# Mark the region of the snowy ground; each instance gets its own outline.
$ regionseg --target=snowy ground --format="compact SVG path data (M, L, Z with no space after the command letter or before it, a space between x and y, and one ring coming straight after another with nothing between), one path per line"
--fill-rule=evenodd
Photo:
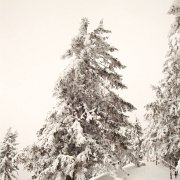
M32 180L31 176L33 175L22 168L24 167L20 166L19 167L18 177L17 180Z
M142 166L138 168L133 165L135 164L130 164L124 167L123 169L130 174L129 175L121 170L119 170L112 175L111 175L107 173L98 177L90 179L93 180L170 180L170 173L168 168L161 164L155 165L155 163L151 162L146 162L145 164L147 165L143 166ZM22 169L22 166L20 169L19 176L18 180L31 180L31 176L30 173L27 172ZM172 180L179 180L180 180L180 176L179 176L175 179L174 176Z
M121 170L117 171L114 175L105 174L99 177L91 179L92 180L170 180L170 173L168 168L161 164L155 165L155 163L151 162L147 162L146 165L138 168L136 167L132 164L125 166L126 167L122 168L130 174L129 176ZM173 176L173 180L180 180L180 176L179 176L175 179Z

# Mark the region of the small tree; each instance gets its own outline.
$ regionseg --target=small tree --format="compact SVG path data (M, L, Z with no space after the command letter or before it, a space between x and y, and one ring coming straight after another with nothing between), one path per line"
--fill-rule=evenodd
M3 180L12 180L16 178L16 174L15 173L17 172L18 168L17 164L15 160L16 154L17 156L17 151L16 147L17 145L16 140L17 136L17 132L12 132L11 128L9 128L0 147L0 179Z
M141 148L142 142L143 141L142 138L143 133L142 132L142 128L138 119L136 117L136 120L134 124L133 123L133 127L131 133L131 139L130 139L132 143L131 144L132 151L134 155L137 159L142 160Z

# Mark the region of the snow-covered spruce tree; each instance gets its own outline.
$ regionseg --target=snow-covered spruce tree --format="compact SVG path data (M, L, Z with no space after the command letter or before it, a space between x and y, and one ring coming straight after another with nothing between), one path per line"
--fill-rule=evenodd
M156 99L154 102L150 103L146 106L146 110L147 112L145 115L146 120L150 121L149 122L149 124L145 131L143 139L144 139L142 146L143 151L145 156L148 160L155 160L157 156L157 153L160 153L158 154L161 158L161 154L160 147L162 145L161 138L158 139L159 136L160 138L163 134L164 136L165 129L161 127L164 125L164 118L166 113L168 113L167 110L168 109L166 103L164 103L164 96L159 86L155 87L153 87L153 89L156 93Z
M35 173L35 178L42 179L55 179L61 177L61 179L85 180L95 175L100 168L109 170L119 163L125 163L126 159L131 159L134 163L138 163L136 159L128 148L129 143L127 138L122 132L123 128L127 129L133 126L128 122L128 118L125 113L134 110L134 106L125 101L116 94L112 89L123 89L127 87L122 83L122 77L118 74L118 70L124 67L117 58L113 57L112 52L118 50L108 43L106 34L111 32L108 30L105 31L102 20L97 28L91 32L87 32L88 26L88 21L85 17L82 21L79 33L72 41L70 49L65 53L64 58L71 58L71 63L67 71L64 76L59 78L55 87L54 95L57 99L57 106L53 108L46 120L46 123L43 128L38 131L38 141L32 146L25 149L21 156L22 161L27 169Z
M17 164L15 160L15 158L17 154L17 148L16 150L17 142L16 144L17 133L12 131L10 127L7 132L3 141L0 146L0 179L3 180L11 180L16 179L18 168Z
M130 139L132 152L136 158L137 156L139 160L142 160L142 156L141 147L143 139L142 138L143 135L142 128L138 119L136 117L136 120L134 124L133 122L133 126L130 132L130 137L131 135Z
M171 30L169 36L169 49L163 70L165 77L159 84L157 87L153 87L156 93L156 101L151 103L147 107L147 112L146 117L150 120L150 124L147 129L147 133L146 139L147 139L144 143L144 147L148 150L147 154L165 160L174 165L177 165L178 159L180 159L180 0L173 1L173 3L168 13L175 16L175 20L171 27Z

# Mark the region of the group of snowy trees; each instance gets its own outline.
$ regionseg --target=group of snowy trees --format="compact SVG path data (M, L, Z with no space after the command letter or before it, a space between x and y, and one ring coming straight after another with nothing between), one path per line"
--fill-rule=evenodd
M146 153L145 154L147 158L151 159L156 157L157 159L165 161L174 166L177 166L178 162L180 159L180 0L175 0L168 13L175 16L175 20L171 27L169 35L169 50L167 54L163 69L164 77L159 83L159 85L153 88L156 94L156 100L146 106L147 111L146 118L151 122L146 130L145 139L143 143L144 148Z
M118 59L112 55L117 49L108 43L108 34L112 32L105 29L101 20L97 28L90 32L88 30L89 23L87 18L82 19L78 35L73 39L70 47L63 56L64 59L70 58L71 62L67 70L64 75L59 77L54 89L54 96L57 101L56 106L52 108L47 117L44 126L37 132L37 140L34 144L27 147L17 153L16 143L17 133L9 129L6 134L4 139L0 146L0 179L5 180L12 180L16 177L16 173L18 169L18 164L23 164L24 168L33 173L32 179L47 180L51 179L74 180L82 180L89 179L94 176L103 171L108 171L126 164L132 162L139 166L139 161L144 157L151 160L155 160L165 161L180 168L180 63L180 0L176 0L170 8L169 14L175 15L175 22L171 27L171 31L169 37L169 49L163 71L165 78L161 80L158 86L153 87L156 94L156 100L146 106L147 112L145 117L150 122L143 136L142 129L137 118L134 124L129 122L127 112L135 110L134 106L120 97L116 92L127 87L122 83L122 76L118 73L124 67Z

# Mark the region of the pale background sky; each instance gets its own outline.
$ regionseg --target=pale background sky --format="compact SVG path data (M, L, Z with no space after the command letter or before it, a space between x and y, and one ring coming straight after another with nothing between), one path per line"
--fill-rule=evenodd
M129 88L120 93L123 97L139 109L133 113L132 118L136 116L142 121L144 112L143 107L155 97L150 86L157 83L161 78L162 67L168 47L167 35L173 18L167 14L171 0L0 0L0 140L2 140L5 132L9 126L18 131L19 135L18 142L23 146L30 144L34 141L37 132L44 122L47 112L51 109L52 103L52 91L55 83L60 73L66 65L66 60L61 60L61 56L64 52L68 48L72 38L76 35L82 17L87 17L90 21L90 27L94 28L103 17L105 27L113 31L109 39L119 50L118 56L122 63L128 67L122 73L124 77L124 82Z

